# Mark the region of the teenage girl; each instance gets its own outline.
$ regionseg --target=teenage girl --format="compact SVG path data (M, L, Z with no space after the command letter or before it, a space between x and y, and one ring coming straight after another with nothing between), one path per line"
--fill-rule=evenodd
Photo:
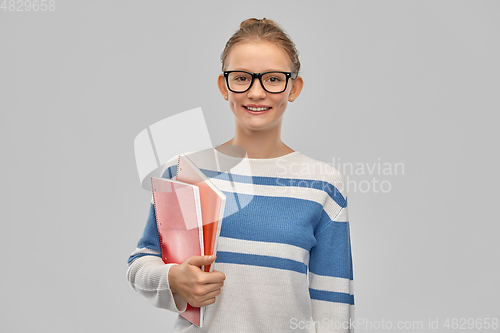
M235 136L221 146L239 146L246 151L248 163L232 171L232 181L241 183L238 192L222 180L216 184L229 196L233 195L241 200L248 196L247 205L238 206L238 200L227 200L226 211L234 212L223 218L216 256L195 256L181 264L164 264L161 258L154 208L152 204L144 232L129 260L128 279L133 288L156 306L180 313L186 309L187 303L195 307L205 306L204 326L200 328L179 316L175 324L174 332L352 332L354 301L352 286L352 267L349 225L347 211L347 199L342 176L330 165L310 158L292 149L281 140L281 126L287 105L298 98L303 87L297 50L288 35L273 21L266 19L249 19L242 22L238 31L229 39L221 56L222 72L217 81L222 97L227 101L235 119ZM162 177L175 178L176 166L174 160L166 165ZM200 266L213 263L214 272L202 272ZM328 142L316 142L327 147ZM211 166L199 166L205 171Z

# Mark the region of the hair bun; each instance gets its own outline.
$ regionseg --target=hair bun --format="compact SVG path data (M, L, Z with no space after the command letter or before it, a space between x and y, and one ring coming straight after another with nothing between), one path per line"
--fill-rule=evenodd
M260 19L254 18L250 18L245 20L240 24L240 29L244 29L252 26L256 24L272 25L273 26L282 29L272 20L264 18Z

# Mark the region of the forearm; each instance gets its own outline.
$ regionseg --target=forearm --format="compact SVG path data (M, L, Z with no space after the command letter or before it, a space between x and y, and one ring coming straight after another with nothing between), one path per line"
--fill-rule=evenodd
M185 311L187 304L178 294L173 294L169 286L168 275L169 271L173 264L164 264L161 258L151 255L147 255L137 258L130 263L127 273L128 280L133 289L143 296L152 304L156 307L166 309L175 312L181 312Z

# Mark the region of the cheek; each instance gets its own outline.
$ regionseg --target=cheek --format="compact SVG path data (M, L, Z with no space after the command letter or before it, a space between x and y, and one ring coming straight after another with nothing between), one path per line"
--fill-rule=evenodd
M230 97L229 100L229 105L232 112L236 114L238 109L239 105L242 105L241 104L238 98Z
M284 111L286 108L288 104L288 102L287 98L285 98L281 97L281 98L275 100L275 104L279 106L280 111Z
M241 105L243 102L243 97L235 94L231 94L233 95L230 95L228 100L231 106L231 108L236 107L239 105Z
M230 102L231 106L233 106L239 103L238 99L234 97L230 97L229 100L229 104Z

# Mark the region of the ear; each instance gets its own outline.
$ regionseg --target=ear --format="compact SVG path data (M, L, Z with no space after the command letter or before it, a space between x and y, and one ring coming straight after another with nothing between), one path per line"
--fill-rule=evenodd
M222 74L218 76L217 83L220 91L223 97L227 100L228 94L228 90L226 84L225 78Z
M303 86L303 79L299 76L298 76L293 80L292 81L292 87L289 94L288 99L291 102L295 101L300 94L302 90Z

